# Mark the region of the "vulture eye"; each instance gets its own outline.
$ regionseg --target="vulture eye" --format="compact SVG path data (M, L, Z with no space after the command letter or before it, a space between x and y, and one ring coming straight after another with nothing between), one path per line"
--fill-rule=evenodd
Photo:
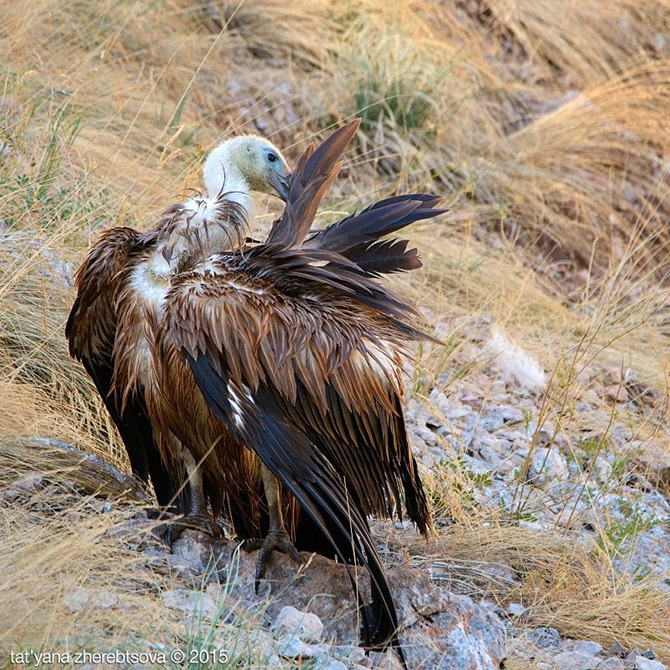
M267 157L269 162L273 163L277 161L278 159L277 155L275 153L271 152L267 154Z

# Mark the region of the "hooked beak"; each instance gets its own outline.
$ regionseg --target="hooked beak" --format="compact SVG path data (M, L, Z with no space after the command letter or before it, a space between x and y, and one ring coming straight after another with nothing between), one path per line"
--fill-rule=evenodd
M268 177L268 182L274 190L276 194L282 201L286 202L288 197L290 180L291 175L282 176L273 171Z

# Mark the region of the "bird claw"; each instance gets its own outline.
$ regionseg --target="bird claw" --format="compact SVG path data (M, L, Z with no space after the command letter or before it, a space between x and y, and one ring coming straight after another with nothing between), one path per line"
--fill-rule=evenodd
M189 529L196 530L209 535L213 538L221 537L221 531L211 518L195 515L188 515L172 520L161 525L161 530L164 530L163 537L166 544L172 549L175 542L184 531Z
M301 559L297 550L287 533L270 531L264 539L250 539L243 542L243 549L248 552L260 549L257 561L254 584L256 593L258 593L260 581L265 575L267 560L272 552L276 550L288 555L291 559L297 563L301 563Z

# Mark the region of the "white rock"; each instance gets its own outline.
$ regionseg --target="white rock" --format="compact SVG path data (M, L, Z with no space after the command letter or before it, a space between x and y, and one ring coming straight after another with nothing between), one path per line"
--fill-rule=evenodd
M326 655L320 655L315 657L313 665L311 666L312 670L348 670L347 666L343 663Z
M192 614L201 615L212 620L216 619L218 614L218 608L216 603L212 596L204 592L192 590L174 590L164 592L162 596L164 604L169 608L177 610L186 614Z
M320 642L323 636L324 627L319 617L312 613L301 611L291 606L285 606L280 611L275 621L272 625L272 630L282 634L293 635L297 637L301 640L310 643L316 643Z
M636 670L666 670L666 665L656 660L648 659L642 656L638 655L635 658L635 666Z
M586 655L590 655L595 656L603 652L603 649L601 645L595 642L586 640L580 640L575 642L573 649L574 652L579 653Z

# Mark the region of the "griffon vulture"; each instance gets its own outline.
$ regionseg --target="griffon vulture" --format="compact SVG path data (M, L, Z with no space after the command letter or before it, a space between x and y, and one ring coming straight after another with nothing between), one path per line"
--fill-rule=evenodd
M373 278L377 274L418 267L415 250L407 250L405 241L379 241L379 237L413 221L438 215L435 196L403 196L387 199L305 240L322 196L342 166L339 159L359 124L352 123L331 135L318 149L310 148L300 160L289 185L286 209L263 244L239 246L192 264L173 277L163 305L163 318L156 325L146 400L152 422L160 433L173 436L204 468L207 478L223 488L229 515L238 535L260 549L256 579L262 578L268 553L277 548L297 558L297 549L313 549L368 566L371 579L372 604L362 610L364 646L375 648L396 642L397 619L389 587L368 526L367 516L399 516L403 505L421 533L428 534L431 524L427 502L408 441L402 410L402 356L409 341L430 338L415 327L416 310ZM242 229L230 237L243 239ZM283 520L290 513L289 529Z
M396 641L397 620L389 588L368 527L367 515L399 516L403 501L409 517L425 535L431 526L427 503L408 441L402 413L402 356L407 342L430 338L412 324L419 313L373 278L381 274L417 268L421 263L405 241L379 239L417 220L436 217L438 197L408 194L387 199L307 237L321 197L340 169L340 157L358 126L355 121L336 132L317 149L307 149L289 182L280 152L258 138L238 138L223 144L208 157L204 171L208 194L171 209L155 230L142 236L126 228L109 232L91 253L78 274L79 295L68 328L73 353L84 360L119 427L130 454L133 449L162 456L157 465L174 474L184 461L194 484L203 471L211 495L223 495L224 510L239 537L260 548L256 579L262 578L267 554L277 548L297 557L297 550L315 550L369 567L373 603L363 609L363 645L377 648ZM244 235L251 208L250 190L273 191L287 199L286 209L263 244L246 245ZM263 170L239 169L237 146L266 150ZM129 417L142 423L144 441L122 430ZM193 495L191 514L203 514L203 496ZM98 383L92 359L105 370L104 383ZM105 310L94 303L106 292ZM161 475L150 472L155 485Z

